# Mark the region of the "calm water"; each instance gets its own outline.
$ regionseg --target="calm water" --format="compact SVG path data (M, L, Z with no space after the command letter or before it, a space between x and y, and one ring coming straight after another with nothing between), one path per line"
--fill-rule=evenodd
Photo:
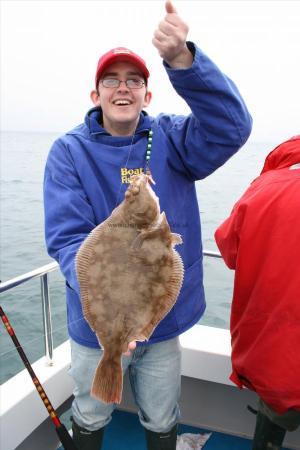
M45 250L43 231L42 182L45 161L52 142L60 134L42 133L4 132L1 136L1 186L0 249L1 258L0 267L0 279L4 281L48 263L50 259ZM254 177L258 175L266 155L276 144L260 144L250 142L222 168L202 182L197 182L197 190L202 220L204 249L217 250L213 238L214 230L228 215L233 205ZM1 302L29 359L32 363L43 354L43 331L40 296L40 280L33 280L28 283L1 295ZM204 266L207 310L200 323L224 328L228 328L233 275L219 259L205 258ZM59 272L50 274L53 330L55 347L67 338L64 290L64 282ZM0 322L0 383L24 368L18 355Z

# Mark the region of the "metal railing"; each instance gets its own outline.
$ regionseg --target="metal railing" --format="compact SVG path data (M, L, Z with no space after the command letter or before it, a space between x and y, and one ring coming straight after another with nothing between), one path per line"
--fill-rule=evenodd
M58 263L53 262L46 265L40 267L32 271L19 276L9 280L5 282L0 283L0 293L2 293L16 287L29 281L35 278L40 278L41 282L41 288L42 310L43 316L44 336L45 354L46 360L49 365L53 365L53 335L52 331L51 310L50 295L49 291L48 274L55 270L59 267Z
M204 250L203 253L204 256L207 256L217 258L222 258L222 255L218 252L216 252Z
M44 332L44 338L45 354L46 360L49 365L53 365L53 339L51 315L51 307L48 274L53 271L57 270L59 266L57 262L53 262L40 267L34 270L4 282L0 282L0 294L27 282L35 278L40 278L41 282L41 289L42 309ZM221 253L204 250L202 255L217 258L222 258Z

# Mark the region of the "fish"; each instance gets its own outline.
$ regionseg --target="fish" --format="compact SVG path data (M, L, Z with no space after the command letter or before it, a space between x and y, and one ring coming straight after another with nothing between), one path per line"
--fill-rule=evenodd
M184 274L183 261L174 246L182 243L181 235L171 232L165 213L160 211L159 200L151 186L154 182L151 175L142 173L137 175L132 175L123 200L102 223L96 226L82 243L76 255L75 263L84 317L96 335L103 354L95 373L91 389L91 396L105 403L120 403L122 398L123 379L121 359L131 341L147 341L157 326L175 304L182 286Z

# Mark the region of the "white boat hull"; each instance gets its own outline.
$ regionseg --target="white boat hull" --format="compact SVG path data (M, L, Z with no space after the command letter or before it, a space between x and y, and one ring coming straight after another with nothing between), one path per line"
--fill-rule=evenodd
M231 369L230 358L230 336L228 330L197 325L180 337L183 350L181 411L182 415L181 422L207 429L223 432L248 438L252 438L256 418L246 408L249 403L256 408L256 394L245 389L241 391L233 385L228 378ZM53 426L26 370L24 370L1 386L0 394L1 398L1 419L0 448L7 450L55 450L58 442ZM34 364L34 369L51 402L56 409L60 407L59 414L69 405L73 387L71 378L66 374L70 363L70 353L68 341L54 350L54 365L49 367L43 358ZM123 400L119 408L131 411L136 411L127 377L125 376ZM300 429L295 432L286 434L285 446L294 449L300 450Z

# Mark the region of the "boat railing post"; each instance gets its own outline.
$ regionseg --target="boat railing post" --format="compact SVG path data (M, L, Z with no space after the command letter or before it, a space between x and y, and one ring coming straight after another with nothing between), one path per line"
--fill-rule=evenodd
M42 308L43 316L44 334L45 352L46 360L49 365L53 365L53 337L52 330L51 311L50 296L49 292L48 279L48 272L40 277L41 281L41 288Z

